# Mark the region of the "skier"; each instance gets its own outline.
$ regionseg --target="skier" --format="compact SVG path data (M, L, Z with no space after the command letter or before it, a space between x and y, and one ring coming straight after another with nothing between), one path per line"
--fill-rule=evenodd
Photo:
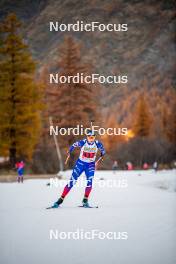
M60 204L64 201L64 199L71 189L76 182L78 178L82 173L83 172L85 172L86 177L87 181L87 185L85 189L85 193L82 202L83 207L90 207L88 201L89 195L92 189L92 183L94 175L95 169L96 167L97 169L98 164L105 154L105 150L102 144L102 143L97 140L95 140L95 135L93 131L89 130L87 134L87 139L85 139L75 142L69 149L67 158L65 162L66 165L67 163L71 153L76 147L80 148L80 153L79 157L74 166L72 173L72 175L69 182L65 187L61 195L61 196L54 204L51 208L58 208ZM95 162L96 156L98 150L100 151L101 155L99 159Z
M23 161L19 161L21 162L17 162L15 166L17 170L18 175L17 178L18 183L21 183L19 182L23 183L24 165L25 167L25 165Z

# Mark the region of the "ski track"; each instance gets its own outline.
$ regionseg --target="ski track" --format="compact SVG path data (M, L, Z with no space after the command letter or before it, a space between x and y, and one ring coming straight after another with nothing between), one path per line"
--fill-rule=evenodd
M75 186L71 191L61 207L57 209L47 210L45 208L55 202L63 187L58 187L46 186L47 180L26 180L24 184L10 183L0 183L0 212L1 216L0 235L0 248L1 252L0 262L3 264L46 264L50 263L85 264L91 263L112 264L149 264L176 264L176 253L175 249L176 239L176 171L161 171L155 174L153 171L119 171L115 174L111 171L100 171L96 172L96 179L104 178L104 181L126 179L128 186L127 188L103 188L95 185L91 194L90 204L99 206L98 210L95 208L89 209L83 208L79 208L84 192L84 187ZM113 231L116 232L128 232L128 240L101 240L97 239L93 240L55 240L57 239L50 240L49 235L50 230L67 231L75 231L78 229L89 231L96 229L105 232ZM70 171L66 171L63 178L67 179L70 177Z

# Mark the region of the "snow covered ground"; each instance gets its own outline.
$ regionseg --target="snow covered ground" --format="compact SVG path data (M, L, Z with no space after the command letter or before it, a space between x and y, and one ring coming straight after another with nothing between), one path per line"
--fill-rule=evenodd
M49 180L26 180L24 184L10 183L0 183L0 262L3 264L36 264L61 263L86 264L90 263L113 264L176 264L176 171L161 171L155 174L153 171L119 171L115 174L111 171L100 171L96 172L95 181L95 185L91 194L90 204L99 205L99 209L88 209L76 207L81 203L84 191L81 179L65 200L62 208L50 210L45 210L45 208L54 202L62 190L63 180L58 183L58 188L52 185L48 186L46 184ZM95 232L107 235L108 232L113 232L117 234L116 239L100 239L98 235L91 239L76 239L81 233L83 238L86 232ZM65 179L69 177L71 171L66 171L64 177ZM76 232L74 235L67 232Z

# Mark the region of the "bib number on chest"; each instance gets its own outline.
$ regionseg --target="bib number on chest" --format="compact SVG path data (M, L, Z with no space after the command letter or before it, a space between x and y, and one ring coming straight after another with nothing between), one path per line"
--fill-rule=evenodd
M94 158L95 154L96 153L84 152L83 150L83 154L82 157L85 158Z

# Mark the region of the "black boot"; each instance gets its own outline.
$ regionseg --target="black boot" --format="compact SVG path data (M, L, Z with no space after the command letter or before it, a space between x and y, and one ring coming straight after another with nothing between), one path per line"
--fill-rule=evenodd
M56 201L52 207L53 208L58 208L60 204L62 204L64 199L65 198L61 197L57 200L59 201Z
M86 197L84 197L82 201L83 206L85 207L89 207L88 198Z
M64 198L62 197L60 197L56 203L59 205L63 203Z

